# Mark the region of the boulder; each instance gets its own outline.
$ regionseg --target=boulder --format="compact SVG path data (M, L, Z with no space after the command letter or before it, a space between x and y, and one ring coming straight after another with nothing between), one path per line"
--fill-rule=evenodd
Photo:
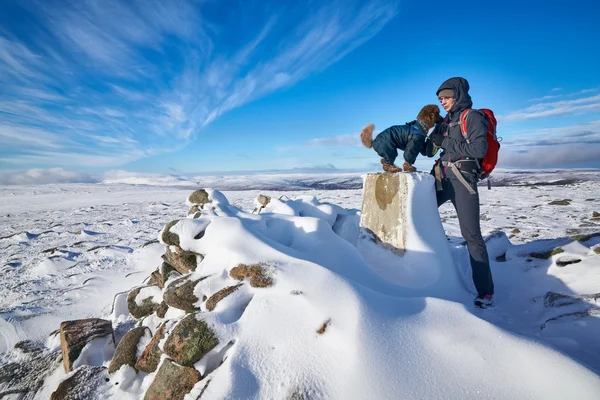
M149 373L153 373L156 369L159 363L162 352L158 345L160 341L164 338L165 332L165 323L162 323L158 328L151 340L145 348L136 363L134 367L136 370L145 372Z
M218 303L223 299L237 290L237 289L244 284L239 284L234 286L230 286L223 289L214 294L208 299L206 303L206 307L208 311L213 311Z
M151 286L155 285L162 289L164 288L164 280L162 275L159 270L159 268L151 273L150 278L147 284Z
M201 206L196 205L192 205L188 211L188 216L194 214L198 213L201 209Z
M250 279L250 285L253 287L262 288L272 286L273 282L272 278L267 274L266 269L266 265L262 264L257 264L248 266L244 264L240 264L230 270L230 276L234 279L239 280Z
M182 250L177 246L173 252L168 246L162 258L172 267L178 272L183 275L195 270L197 267L197 254L192 252Z
M133 289L129 294L127 300L128 305L128 309L131 315L137 319L139 319L149 315L155 312L159 307L161 303L154 302L152 297L147 297L141 300L141 306L136 300L142 289L152 286L144 286Z
M194 191L188 198L188 203L192 205L203 205L210 202L208 194L205 189L201 189Z
M166 302L163 301L159 306L156 311L156 315L160 318L164 318L169 307L166 303Z
M99 386L106 384L109 380L108 376L106 372L106 367L100 366L87 366L85 365L80 367L70 376L59 384L57 389L50 395L50 400L73 400L94 399Z
M189 314L176 325L167 339L163 347L164 352L180 365L187 366L192 366L211 350L219 344L218 340L214 333L208 326L205 321L196 319L196 314Z
M185 276L174 281L168 285L163 295L164 302L169 306L188 312L194 312L200 309L194 305L199 299L194 294L194 290L196 286L201 280L205 279L205 277L197 280L190 280L190 276Z
M160 272L164 282L167 282L173 272L177 272L173 267L166 262L161 263Z
M78 358L86 344L96 338L102 338L111 335L114 344L114 337L111 322L106 320L94 318L62 322L60 326L60 336L62 351L64 368L67 373L71 372L74 361Z
M161 233L161 238L163 243L167 245L170 245L179 246L180 242L179 241L179 236L176 234L169 231L171 227L172 227L179 222L179 220L175 220L166 224Z
M166 359L162 364L152 383L146 392L144 400L182 400L202 378L201 374L195 368L176 365L173 361Z
M119 370L123 364L129 365L135 368L135 366L137 359L137 347L142 337L146 334L151 335L150 329L146 327L135 327L124 335L118 344L111 362L108 369L108 373L111 374Z

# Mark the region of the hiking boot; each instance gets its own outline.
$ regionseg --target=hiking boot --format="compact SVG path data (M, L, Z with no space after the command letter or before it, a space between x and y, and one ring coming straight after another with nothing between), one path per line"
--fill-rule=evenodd
M478 296L474 301L474 305L479 308L485 309L493 306L493 295L486 295L482 297Z
M395 173L402 172L402 169L393 164L387 164L383 158L381 160L382 167L383 165L383 170L388 173Z
M417 169L409 163L405 161L403 164L403 168L404 172L409 172L409 173L418 171L417 170Z

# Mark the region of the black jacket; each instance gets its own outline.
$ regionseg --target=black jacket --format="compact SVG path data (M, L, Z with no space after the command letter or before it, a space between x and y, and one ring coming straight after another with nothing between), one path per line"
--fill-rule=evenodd
M466 79L462 78L450 78L441 85L436 93L444 89L450 89L454 91L456 102L446 117L444 123L437 125L436 129L441 131L446 136L441 146L444 150L440 156L440 160L453 162L462 159L468 158L482 159L487 151L487 141L486 136L488 129L488 123L483 113L477 110L473 110L468 114L467 121L467 140L463 137L460 125L460 115L466 109L472 108L472 100L468 93L469 85Z

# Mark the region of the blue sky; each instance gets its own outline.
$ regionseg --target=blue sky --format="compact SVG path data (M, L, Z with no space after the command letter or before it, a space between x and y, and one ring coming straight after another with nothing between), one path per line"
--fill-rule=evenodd
M358 131L371 121L380 130L412 120L423 105L436 102L435 90L448 77L463 76L469 80L475 107L493 108L499 118L498 134L504 138L499 167L528 168L563 167L600 167L600 35L596 19L600 6L594 1L495 2L345 1L213 1L11 0L0 2L0 169L7 171L57 167L72 171L93 172L117 169L142 172L185 173L295 169L333 170L377 170L378 158L373 151L359 146ZM417 167L430 167L431 159L418 159Z

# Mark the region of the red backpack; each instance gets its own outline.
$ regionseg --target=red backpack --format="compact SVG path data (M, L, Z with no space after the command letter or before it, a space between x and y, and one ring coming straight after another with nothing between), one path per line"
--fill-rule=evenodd
M483 113L488 122L488 130L486 136L488 147L487 151L481 163L481 171L479 177L483 179L487 178L496 166L498 159L498 155L500 147L500 142L497 137L496 132L497 121L492 110L488 109L479 109L479 111ZM466 126L467 117L471 109L466 109L461 113L460 120L461 131L464 138L467 139L467 124Z

